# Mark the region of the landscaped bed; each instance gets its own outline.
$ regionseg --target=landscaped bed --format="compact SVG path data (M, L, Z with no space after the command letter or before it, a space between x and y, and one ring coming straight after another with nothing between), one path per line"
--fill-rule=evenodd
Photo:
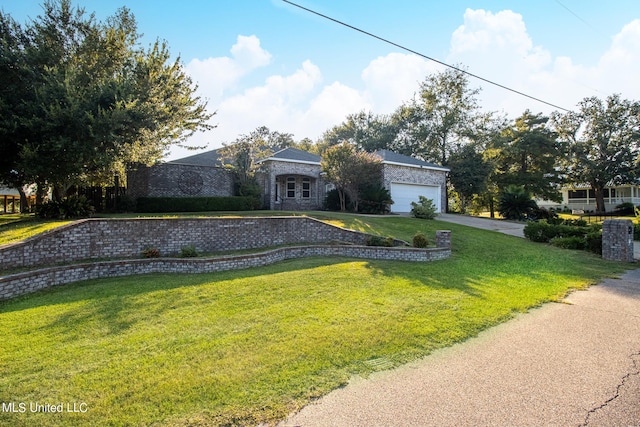
M13 402L17 412L0 412L0 425L250 425L282 419L292 411L348 381L354 375L366 375L376 369L387 368L424 356L434 350L474 336L481 330L546 301L556 301L571 289L583 288L628 266L606 262L591 253L559 249L496 233L436 222L396 217L379 217L318 213L316 217L344 227L409 241L417 231L432 236L436 229L452 229L453 256L447 260L422 264L388 261L368 261L338 258L313 258L287 261L261 268L200 275L154 275L98 280L70 285L0 304L0 327L4 334L0 363L0 402ZM63 405L64 413L30 412L30 403ZM18 411L20 402L26 404L25 412ZM80 412L65 412L76 407Z

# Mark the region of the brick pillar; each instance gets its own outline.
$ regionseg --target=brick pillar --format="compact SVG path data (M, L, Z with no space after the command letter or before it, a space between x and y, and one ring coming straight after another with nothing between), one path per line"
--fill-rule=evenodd
M631 220L605 220L603 224L602 249L602 255L603 259L607 260L625 262L634 262L634 257L633 234L634 228Z
M449 230L437 230L436 233L436 247L441 248L451 248L451 231Z

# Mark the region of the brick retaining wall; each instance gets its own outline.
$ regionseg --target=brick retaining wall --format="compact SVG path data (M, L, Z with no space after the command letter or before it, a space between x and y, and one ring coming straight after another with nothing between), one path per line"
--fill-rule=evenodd
M93 219L81 220L44 233L22 242L0 246L0 271L8 269L40 267L49 265L87 260L140 257L145 248L157 248L162 256L177 256L183 247L192 246L201 253L246 249L255 249L287 244L324 243L340 241L363 246L370 235L336 227L309 217L254 217L250 218L181 218Z
M92 279L154 273L207 273L263 266L284 260L315 256L339 256L369 259L414 261L418 262L433 261L448 258L451 254L451 248L438 248L424 249L405 247L393 247L315 245L311 246L289 247L275 249L255 254L212 258L187 259L183 258L172 259L166 258L107 261L47 268L0 277L0 301L31 293L53 286Z
M0 276L0 301L58 285L91 279L153 273L204 273L262 266L289 259L313 256L341 256L357 258L422 262L448 258L451 254L450 231L440 231L436 233L437 248L423 249L408 247L385 247L363 246L370 235L337 227L308 217L256 217L252 218L195 218L93 219L83 220L46 232L22 242L0 246L0 270L38 268L30 271ZM194 246L198 252L212 252L242 249L253 249L292 244L300 245L275 249L249 255L223 256L208 258L167 258L139 259L143 250L151 247L159 249L162 256L178 255L184 246ZM90 261L116 257L117 261ZM71 265L43 267L57 263L66 263ZM330 242L344 242L346 245L326 244ZM396 244L406 243L396 239Z

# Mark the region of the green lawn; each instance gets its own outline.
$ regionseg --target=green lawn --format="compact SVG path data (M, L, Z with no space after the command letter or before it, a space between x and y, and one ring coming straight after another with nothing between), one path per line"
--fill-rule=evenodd
M564 250L494 233L439 222L396 217L370 217L323 213L313 215L341 226L409 240L419 230L432 237L436 229L452 229L453 256L448 260L424 264L332 258L313 258L283 262L263 268L203 275L155 275L93 281L69 285L0 305L0 329L4 332L0 353L0 402L26 403L27 413L0 412L0 424L17 426L140 425L250 425L278 420L315 398L346 383L352 377L395 366L476 335L479 331L542 303L559 299L571 289L588 286L629 266L605 262L590 253ZM60 404L86 404L86 413L29 413L29 402Z

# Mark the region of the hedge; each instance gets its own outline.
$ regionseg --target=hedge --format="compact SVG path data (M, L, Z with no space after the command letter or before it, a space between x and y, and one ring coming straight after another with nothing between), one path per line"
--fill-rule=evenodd
M231 197L195 197L185 198L163 197L142 197L137 199L136 208L136 212L143 213L193 212L216 211L239 211L254 210L260 208L260 200L254 197L248 196L233 196Z
M544 220L536 222L531 222L526 225L524 229L524 234L526 238L535 242L550 243L555 246L568 249L576 249L587 250L599 254L602 252L602 238L601 227L594 225L585 227L560 224L550 224Z

